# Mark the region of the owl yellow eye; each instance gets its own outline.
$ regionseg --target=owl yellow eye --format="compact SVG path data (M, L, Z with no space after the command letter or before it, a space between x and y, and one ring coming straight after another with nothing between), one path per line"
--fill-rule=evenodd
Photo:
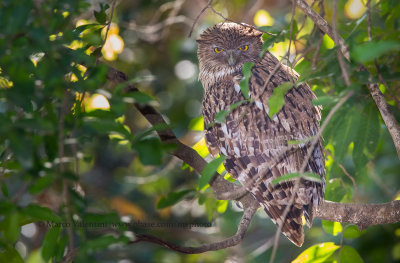
M215 53L219 53L223 51L223 49L218 47L215 47L214 49Z
M244 45L239 48L239 49L243 51L247 51L248 49L248 45Z

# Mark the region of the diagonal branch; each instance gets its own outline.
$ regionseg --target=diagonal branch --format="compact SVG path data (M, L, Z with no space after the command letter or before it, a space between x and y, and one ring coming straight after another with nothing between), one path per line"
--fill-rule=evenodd
M203 245L196 247L186 247L177 245L167 241L161 239L153 235L141 234L136 235L136 239L130 242L130 244L134 244L142 241L154 243L164 247L181 253L190 254L194 254L203 253L209 251L213 251L223 249L234 246L240 243L243 239L251 221L254 215L258 208L258 204L256 204L250 200L248 200L250 205L247 205L244 211L243 215L239 224L237 232L232 236L224 240L217 242ZM247 198L253 198L247 195Z

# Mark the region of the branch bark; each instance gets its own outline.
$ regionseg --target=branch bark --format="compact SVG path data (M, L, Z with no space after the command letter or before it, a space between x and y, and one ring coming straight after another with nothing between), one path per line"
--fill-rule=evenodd
M331 221L335 221L343 223L349 223L357 225L360 229L364 229L371 225L386 224L395 223L400 221L400 200L396 200L388 203L378 204L370 204L338 203L326 201L322 204L316 212L316 217L326 220Z
M207 251L218 250L237 245L242 241L249 225L259 205L257 201L241 187L225 180L222 176L216 173L210 183L216 197L226 200L236 200L242 203L244 210L243 215L238 227L236 234L222 241L204 245L197 247L189 247L179 246L151 235L137 235L136 239L130 242L132 244L144 241L151 242L182 253L193 254L202 253ZM400 221L400 201L394 201L390 203L380 204L347 204L324 201L316 212L315 216L325 220L356 224L361 228L365 228L371 225L395 223ZM160 138L163 142L176 143L179 147L171 154L187 163L196 170L196 172L201 173L207 163L196 151L180 142L170 128L165 130L157 131ZM152 125L163 124L167 124L161 115L152 107L148 105L135 104L134 105L149 122ZM120 84L125 82L129 79L123 72L110 68L106 78L115 84ZM128 84L125 88L125 92L139 91L134 85ZM231 195L228 193L236 193Z

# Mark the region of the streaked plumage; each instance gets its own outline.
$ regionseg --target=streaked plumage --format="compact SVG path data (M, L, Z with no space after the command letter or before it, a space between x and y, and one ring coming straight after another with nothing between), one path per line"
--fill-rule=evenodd
M274 223L279 224L283 213L293 193L294 182L284 182L274 187L270 184L273 179L288 173L298 172L310 146L310 142L296 145L288 150L288 140L306 140L319 132L320 110L311 103L315 96L307 83L291 89L285 96L285 105L271 121L268 115L268 98L272 95L273 89L286 81L290 81L289 77L294 71L283 65L279 67L264 90L265 82L279 61L271 53L266 52L262 59L258 57L262 47L261 32L234 23L222 23L207 29L200 37L198 53L200 72L199 76L205 91L202 110L204 118L206 143L211 154L215 157L219 154L224 154L226 158L224 165L229 173L246 187L263 207ZM284 222L282 231L295 245L302 246L304 237L301 218L304 212L307 225L311 227L313 216L312 211L324 199L325 169L322 143L318 142L304 172L313 172L320 175L322 183L308 181L301 179L299 189L296 194L294 203ZM248 61L255 62L249 86L249 95L253 102L246 102L229 113L224 122L211 125L215 120L215 115L222 110L229 110L230 105L245 99L239 87L239 83L242 76L242 65Z

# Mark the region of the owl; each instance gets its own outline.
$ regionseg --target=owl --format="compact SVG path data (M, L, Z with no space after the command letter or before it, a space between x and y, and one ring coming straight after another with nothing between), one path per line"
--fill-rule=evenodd
M276 225L282 225L282 233L297 246L302 246L304 239L302 219L303 214L308 227L312 227L313 211L323 201L325 181L325 163L321 139L312 149L310 139L318 133L321 116L320 109L312 104L312 100L316 98L310 87L305 83L290 89L284 97L284 107L271 119L268 115L269 111L268 100L274 89L285 82L297 79L298 75L294 70L282 64L268 51L260 58L263 41L261 32L245 26L233 23L220 23L205 30L198 40L199 77L204 89L204 96L202 104L202 113L204 117L205 137L208 149L214 158L220 154L226 156L224 166L233 178L237 179L254 197ZM319 174L321 181L312 181L301 178L296 193L294 181L285 181L278 184L271 183L274 179L289 173L299 172L309 150L313 151L304 171ZM249 100L246 100L240 88L240 81L243 77L242 68L245 62L255 62L249 82ZM215 115L222 110L229 111L223 123L215 122ZM282 218L288 204L290 208L286 218ZM241 102L240 106L230 110L230 105ZM279 67L270 78L269 76L275 67ZM294 203L289 202L294 194ZM291 141L300 142L294 145Z

